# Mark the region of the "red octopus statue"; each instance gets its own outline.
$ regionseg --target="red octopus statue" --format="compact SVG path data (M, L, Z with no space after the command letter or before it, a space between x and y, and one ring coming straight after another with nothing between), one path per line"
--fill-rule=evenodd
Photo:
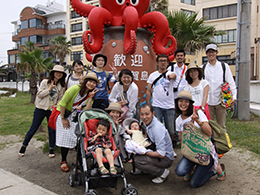
M154 52L158 55L160 54L164 54L168 55L170 61L174 60L174 53L177 47L177 43L175 38L171 35L168 22L166 18L162 13L154 11L154 12L145 13L149 7L150 0L99 0L101 7L97 7L92 5L83 3L79 0L70 0L72 6L76 12L78 14L84 17L88 17L89 25L90 30L84 32L82 37L83 41L84 48L87 53L87 59L91 61L92 58L90 54L98 53L102 49L103 43L103 28L110 26L125 26L124 43L124 54L131 54L135 53L137 43L136 38L136 34L137 28L145 28L153 33L154 33L153 39L151 40L153 47ZM90 35L90 41L88 40Z

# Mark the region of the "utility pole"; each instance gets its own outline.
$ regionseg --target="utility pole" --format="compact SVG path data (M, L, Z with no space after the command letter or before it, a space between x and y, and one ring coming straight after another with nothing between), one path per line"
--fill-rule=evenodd
M250 75L251 43L251 0L238 0L238 11L237 20L238 22L237 35L236 70L236 82L238 89L237 105L238 105L237 115L239 120L250 120Z

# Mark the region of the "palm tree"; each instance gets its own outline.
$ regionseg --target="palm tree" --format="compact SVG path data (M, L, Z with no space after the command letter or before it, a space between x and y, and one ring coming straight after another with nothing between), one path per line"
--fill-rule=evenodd
M25 41L25 45L23 45L18 49L22 52L24 52L26 50L31 52L32 51L35 49L34 44L35 43L31 41L27 41L26 43Z
M37 47L30 51L24 48L23 51L18 53L18 55L20 59L20 63L18 63L16 68L18 72L24 71L31 74L29 81L30 81L30 89L31 99L31 103L34 103L36 97L37 91L37 80L36 73L38 72L42 72L47 69L47 67L53 66L52 62L52 58L50 57L46 59L44 59L42 55L44 51Z
M168 0L151 0L150 3L150 11L158 11L162 12L168 9Z
M205 48L208 43L215 43L214 40L214 36L221 35L225 33L220 31L216 30L215 26L208 25L203 22L205 22L205 18L201 18L197 19L198 12L190 15L191 14L181 11L171 11L173 12L169 12L165 13L165 17L166 16L168 20L171 33L176 39L177 41L177 46L178 48L182 48L187 52L194 52Z
M58 36L58 37L50 39L49 41L52 45L50 49L50 52L60 60L60 64L63 64L65 60L66 55L70 53L71 52L70 47L71 47L71 43L70 41L66 41L66 37L60 36Z

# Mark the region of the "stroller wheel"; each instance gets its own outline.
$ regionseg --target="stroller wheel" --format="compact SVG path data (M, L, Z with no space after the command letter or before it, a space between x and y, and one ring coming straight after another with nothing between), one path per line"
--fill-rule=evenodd
M127 185L129 186L127 188L123 187L121 191L121 194L124 195L138 195L138 192L136 188L131 185Z
M82 185L82 176L79 172L77 175L77 181L76 182L78 186Z
M69 184L72 188L74 186L75 182L75 175L74 174L70 174L69 177Z
M84 195L98 195L98 193L94 190L89 190L89 192L85 192Z

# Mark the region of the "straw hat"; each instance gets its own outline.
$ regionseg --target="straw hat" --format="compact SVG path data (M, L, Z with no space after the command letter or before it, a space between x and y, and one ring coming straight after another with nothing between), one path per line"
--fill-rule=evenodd
M111 110L117 111L121 113L123 113L123 111L121 109L121 104L117 103L111 102L108 108L104 109L107 111L113 111Z
M96 73L92 72L88 72L87 75L86 75L82 78L83 82L85 79L90 79L94 80L98 83L99 83L99 79L98 81Z
M63 72L61 73L65 74L65 77L67 75L65 71L63 66L59 65L55 65L51 71L52 72Z
M176 103L179 99L186 99L192 101L193 104L195 102L192 100L192 96L190 92L188 91L183 91L179 92L179 93L176 99L175 98Z
M129 125L133 122L137 122L139 125L139 121L137 119L133 118L128 118L123 121L123 126L127 129L129 129Z
M106 56L102 54L96 54L93 59L92 63L96 68L96 62L94 61L96 61L98 57L102 57L104 59L104 63L105 62L103 67L105 67L105 66L107 63L107 56Z
M185 74L186 78L189 72L189 69L196 69L201 72L201 76L203 77L204 73L203 69L194 63L190 63L188 66L187 70Z

